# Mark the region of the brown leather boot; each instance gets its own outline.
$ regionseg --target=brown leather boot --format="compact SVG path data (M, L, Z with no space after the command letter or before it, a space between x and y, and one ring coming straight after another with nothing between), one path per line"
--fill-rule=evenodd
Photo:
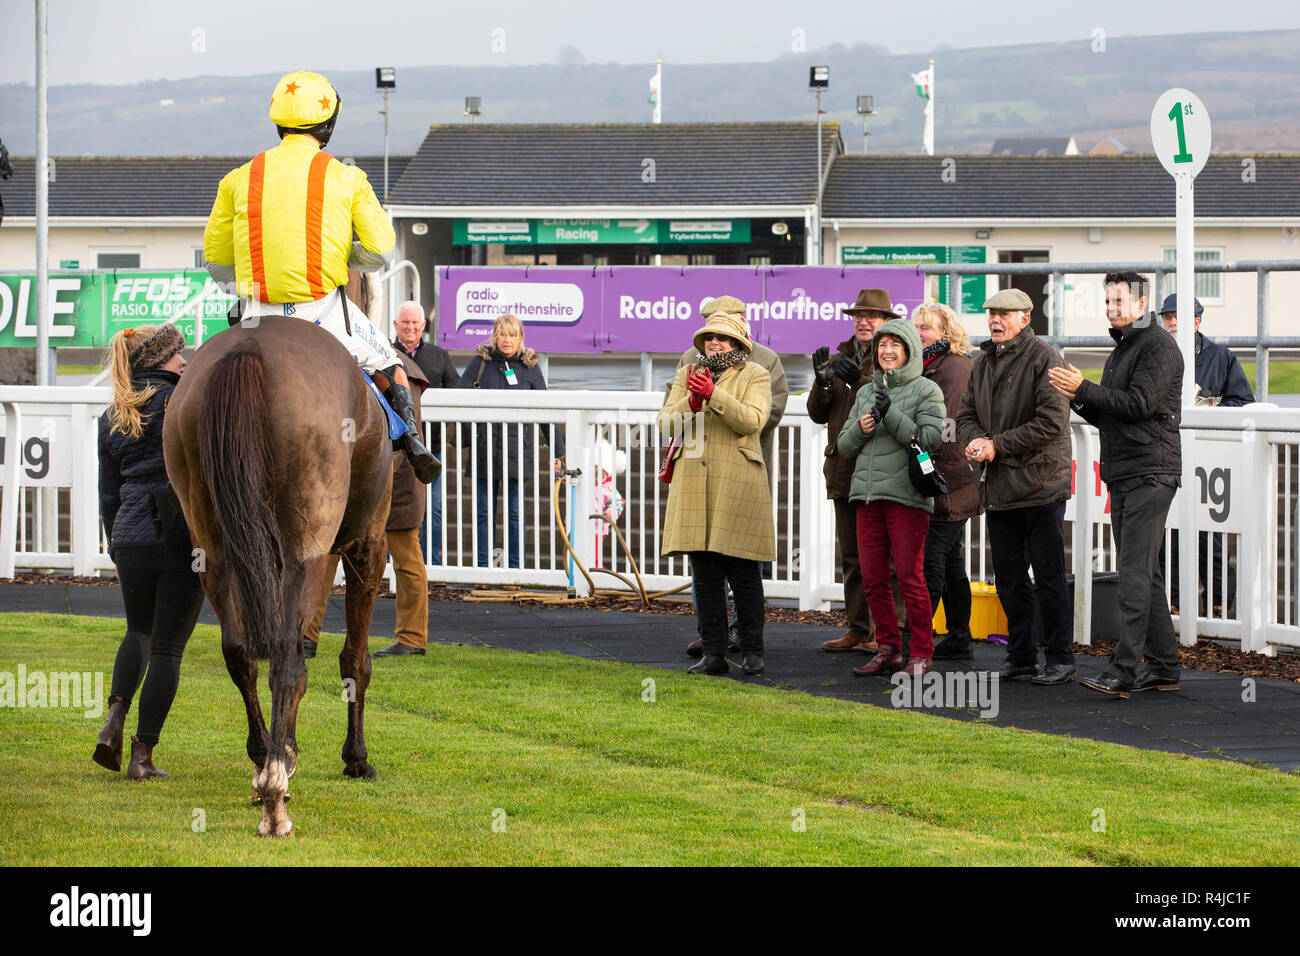
M878 652L866 665L852 668L853 673L860 676L869 676L882 673L891 673L903 669L905 662L898 648L890 645L880 645Z
M154 766L152 759L152 746L140 742L136 736L132 735L131 739L132 743L130 760L127 771L128 778L134 780L143 780L153 778L163 779L167 777L167 773Z
M114 772L120 771L123 743L124 724L128 707L121 697L112 697L110 701L110 707L106 721L99 734L93 757L94 762Z
M837 652L858 649L868 649L874 651L878 649L874 641L866 641L851 633L846 633L839 638L821 643L822 648L829 652Z

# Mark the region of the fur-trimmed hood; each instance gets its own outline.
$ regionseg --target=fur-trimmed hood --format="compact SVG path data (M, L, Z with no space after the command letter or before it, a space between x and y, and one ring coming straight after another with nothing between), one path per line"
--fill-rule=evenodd
M535 367L539 361L539 357L536 351L530 348L524 348L511 357L510 361L516 361L525 368L530 369ZM486 362L497 362L506 361L506 357L493 345L486 343L479 345L476 349L476 354Z

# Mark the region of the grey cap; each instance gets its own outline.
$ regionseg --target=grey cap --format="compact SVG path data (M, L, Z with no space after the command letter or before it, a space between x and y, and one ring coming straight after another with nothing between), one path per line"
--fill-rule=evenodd
M1032 311L1033 307L1032 299L1023 291L1018 289L1005 289L996 293L985 301L983 308L987 310L1008 311Z

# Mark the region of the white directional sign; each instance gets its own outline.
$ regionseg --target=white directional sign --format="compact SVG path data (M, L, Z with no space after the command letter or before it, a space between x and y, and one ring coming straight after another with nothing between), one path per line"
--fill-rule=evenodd
M1199 97L1186 89L1176 88L1167 91L1159 97L1152 112L1150 121L1151 137L1155 153L1166 170L1173 176L1186 172L1194 178L1203 168L1208 158L1211 145L1211 125L1209 115Z

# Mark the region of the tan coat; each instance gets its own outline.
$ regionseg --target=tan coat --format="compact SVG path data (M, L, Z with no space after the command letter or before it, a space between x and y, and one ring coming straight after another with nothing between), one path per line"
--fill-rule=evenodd
M772 397L770 414L760 434L760 442L770 478L773 470L774 433L782 418L787 405L789 392L787 377L779 356L768 347L754 343L748 361L760 365L770 373ZM692 346L683 352L678 367L689 366L698 361L699 351ZM668 382L667 389L671 389L672 383Z
M698 416L690 410L686 379L691 366L680 367L658 419L658 427L664 435L685 436L685 444L678 449L673 479L670 488L661 553L667 557L694 551L709 551L756 561L775 560L775 538L767 474L758 438L771 410L771 385L768 371L749 361L727 370L716 380L714 393Z

